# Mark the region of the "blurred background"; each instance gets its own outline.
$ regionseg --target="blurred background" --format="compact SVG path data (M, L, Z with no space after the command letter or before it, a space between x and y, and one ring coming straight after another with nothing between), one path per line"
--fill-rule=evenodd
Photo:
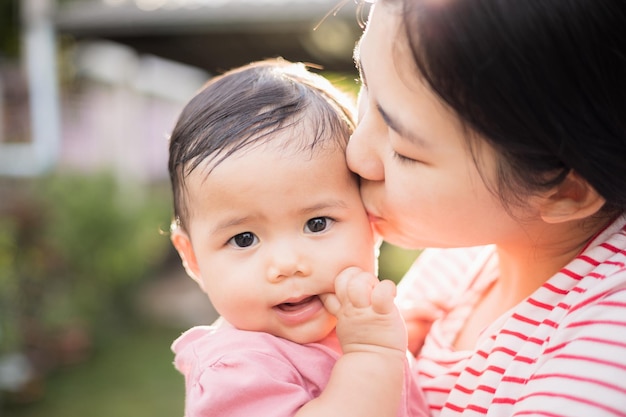
M191 325L212 323L216 315L205 296L186 278L167 236L171 213L167 166L167 136L183 106L209 77L250 61L278 56L315 64L320 72L353 94L358 88L351 52L361 32L357 5L349 0L337 11L337 0L0 0L0 415L20 417L129 416L171 417L183 414L183 378L173 369L170 342ZM417 254L384 245L380 261L381 276L397 281Z

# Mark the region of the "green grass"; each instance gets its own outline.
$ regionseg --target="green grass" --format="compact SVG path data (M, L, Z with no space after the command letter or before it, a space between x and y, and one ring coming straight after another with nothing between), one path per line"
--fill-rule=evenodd
M180 332L170 329L140 328L132 332L127 331L115 338L102 343L91 359L84 363L55 373L46 379L45 396L41 401L26 406L14 407L4 411L4 416L19 417L110 417L114 416L151 417L174 417L183 415L184 387L183 377L172 366L173 355L169 349L170 344Z

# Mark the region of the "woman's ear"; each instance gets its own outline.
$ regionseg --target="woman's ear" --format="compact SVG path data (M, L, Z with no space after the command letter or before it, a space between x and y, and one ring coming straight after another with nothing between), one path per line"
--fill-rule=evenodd
M562 183L545 195L540 204L540 213L543 220L548 223L559 223L587 218L595 214L602 208L605 203L605 199L584 179L572 170L568 174Z
M183 266L190 277L204 290L201 278L200 271L190 238L187 233L179 228L176 228L171 231L171 240L178 253L181 258Z

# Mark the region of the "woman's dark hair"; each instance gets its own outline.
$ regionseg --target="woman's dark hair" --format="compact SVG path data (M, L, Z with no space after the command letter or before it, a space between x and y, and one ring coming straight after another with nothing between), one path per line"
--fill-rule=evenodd
M402 1L402 19L416 65L430 86L460 117L465 125L485 137L500 155L497 188L504 201L521 200L536 191L548 189L560 183L572 169L586 180L607 200L606 209L626 212L626 0L382 0L395 3Z
M185 221L188 214L184 201L184 178L201 164L209 163L208 173L224 160L234 153L250 149L271 140L274 134L285 129L292 129L293 142L288 145L292 151L313 153L321 149L344 150L355 126L354 113L351 102L324 78L307 70L302 63L290 63L280 58L252 63L227 72L210 80L184 108L172 132L169 147L169 172L173 194L175 222L179 225Z

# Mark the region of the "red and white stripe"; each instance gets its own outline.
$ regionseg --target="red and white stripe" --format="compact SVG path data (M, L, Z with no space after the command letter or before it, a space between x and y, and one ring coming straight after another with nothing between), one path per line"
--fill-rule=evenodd
M553 417L594 416L626 416L626 218L620 218L595 239L583 252L524 301L500 318L483 332L475 351L455 351L451 346L469 311L480 295L496 278L494 247L426 250L400 288L400 304L445 289L444 301L450 308L450 313L434 323L417 363L416 370L433 416L443 417L456 416L540 416ZM424 285L432 287L424 291Z

